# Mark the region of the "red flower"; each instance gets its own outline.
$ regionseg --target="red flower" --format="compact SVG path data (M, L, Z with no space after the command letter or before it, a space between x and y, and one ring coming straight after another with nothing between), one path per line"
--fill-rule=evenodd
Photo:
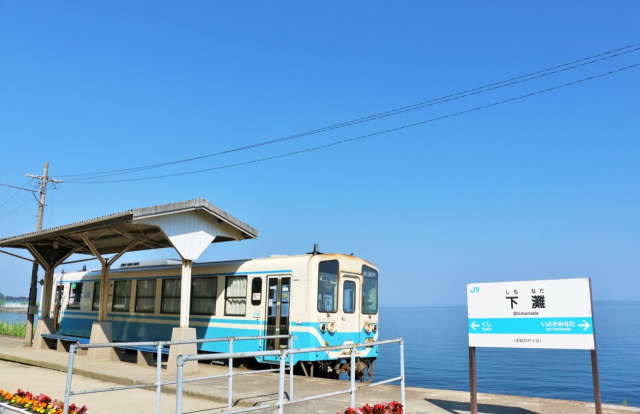
M363 407L357 408L350 407L345 410L344 414L404 414L404 408L402 404L396 401L392 401L391 403L387 404L386 402L374 405L374 407L372 407L367 404Z

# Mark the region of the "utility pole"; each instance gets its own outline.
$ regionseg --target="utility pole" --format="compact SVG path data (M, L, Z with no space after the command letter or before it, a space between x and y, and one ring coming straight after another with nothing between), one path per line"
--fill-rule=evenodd
M32 269L32 275L30 288L29 303L25 340L25 346L28 347L32 346L34 318L34 309L36 305L37 295L37 282L38 263L34 262ZM46 192L48 182L60 183L62 181L54 179L48 177L48 171L49 163L45 161L43 175L41 176L26 174L26 176L40 180L40 193L38 217L36 231L41 231L43 222L45 202Z

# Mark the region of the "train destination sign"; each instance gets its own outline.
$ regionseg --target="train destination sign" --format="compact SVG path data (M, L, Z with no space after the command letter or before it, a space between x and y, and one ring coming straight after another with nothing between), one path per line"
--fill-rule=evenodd
M469 346L475 347L545 348L560 349L595 349L591 296L590 279L565 279L561 280L550 280L469 284L467 288Z

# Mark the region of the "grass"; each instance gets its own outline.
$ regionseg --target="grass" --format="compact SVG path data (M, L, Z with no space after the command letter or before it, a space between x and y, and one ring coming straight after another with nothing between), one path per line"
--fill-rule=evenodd
M26 322L24 323L18 322L17 320L13 323L6 321L0 321L0 335L7 335L17 337L25 337L26 331Z

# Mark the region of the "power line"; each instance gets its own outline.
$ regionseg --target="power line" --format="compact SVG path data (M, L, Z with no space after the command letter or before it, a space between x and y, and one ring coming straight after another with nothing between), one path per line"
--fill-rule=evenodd
M21 187L20 188L4 184L1 185L9 187L17 188L17 191L4 202L1 205L0 203L0 208L4 206L6 204L18 194L20 193L20 190L26 190L26 186L34 179L31 179L28 181ZM29 190L27 191L31 191L33 190Z
M92 177L77 179L75 181L100 178L137 172L198 160L206 158L254 148L294 139L375 120L459 99L526 82L602 61L640 50L640 42L627 46L574 61L490 84L411 105L360 118L305 132L232 149L185 159L162 163L138 167L90 173L63 175L59 177Z
M80 184L96 184L126 182L151 180L179 176L195 174L205 172L252 164L309 152L315 151L342 144L375 136L410 128L421 125L469 113L538 95L544 93L556 90L613 74L639 66L640 62L632 65L567 83L549 88L485 105L419 122L356 137L342 140L327 144L315 147L264 158L221 166L198 170L164 175L149 177L118 180L96 181L66 181L67 183Z
M23 207L30 202L31 202L31 199L28 199L25 203L12 210L5 214L1 216L0 215L0 219L1 219L14 212L19 209Z
M34 193L38 191L27 189L28 188L19 187L7 184L1 183L0 182L0 186L3 186L19 190L22 190L32 192Z

